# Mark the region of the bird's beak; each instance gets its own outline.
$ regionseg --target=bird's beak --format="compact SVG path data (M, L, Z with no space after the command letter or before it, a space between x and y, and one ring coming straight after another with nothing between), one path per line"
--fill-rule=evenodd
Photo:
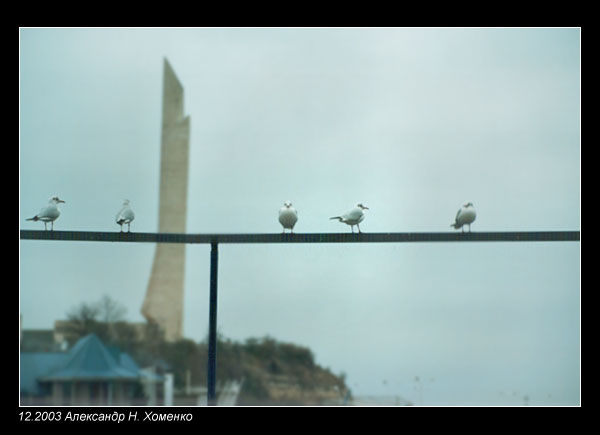
M65 201L60 199L58 199L57 202L61 203L65 203Z
M370 209L368 207L364 206L363 205L363 209Z

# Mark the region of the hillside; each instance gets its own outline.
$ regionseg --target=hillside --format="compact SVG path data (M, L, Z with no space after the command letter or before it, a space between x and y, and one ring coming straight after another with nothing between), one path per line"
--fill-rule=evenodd
M223 384L231 380L243 381L237 405L309 405L338 404L351 397L345 382L345 375L334 375L331 371L316 364L314 357L310 349L289 343L279 342L269 337L249 339L242 343L220 338L217 344L217 384ZM141 343L131 350L142 364L149 364L159 359L168 365L175 376L175 388L184 389L187 381L191 381L191 385L206 385L207 346L205 342L197 343L185 339L174 343L162 342L147 347Z

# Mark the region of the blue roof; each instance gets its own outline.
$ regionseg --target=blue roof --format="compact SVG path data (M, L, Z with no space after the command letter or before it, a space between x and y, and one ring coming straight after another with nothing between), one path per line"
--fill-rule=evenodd
M39 393L39 387L37 381L54 381L95 380L99 381L108 380L118 381L137 380L144 378L161 379L162 377L145 373L130 356L116 349L105 346L95 334L90 334L80 339L67 353L21 353L21 390L33 393Z
M126 367L120 364L120 361L113 356L109 350L100 340L95 334L89 334L78 341L74 347L70 350L68 359L62 368L43 377L44 381L61 380L134 380L140 378L139 368L135 367Z
M68 354L64 353L21 353L20 358L20 391L38 396L41 392L40 387L37 381L38 377L43 376L62 367L68 358Z

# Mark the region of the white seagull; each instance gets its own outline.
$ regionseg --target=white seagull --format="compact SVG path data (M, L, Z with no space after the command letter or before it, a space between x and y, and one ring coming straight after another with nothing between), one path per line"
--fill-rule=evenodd
M296 223L298 219L298 214L296 209L292 205L291 201L286 201L283 206L279 211L279 221L283 227L283 233L285 233L285 228L290 229L291 233L293 233L293 228Z
M123 206L119 212L116 217L116 223L121 226L121 233L123 230L123 224L128 224L128 233L130 230L130 224L135 218L135 214L131 208L130 209L129 200L125 199L123 203Z
M60 211L58 207L58 203L64 203L66 202L58 198L58 196L53 196L48 200L48 205L42 208L39 213L31 218L25 220L38 222L40 220L44 222L45 230L47 230L47 222L51 222L51 230L53 230L53 223L60 215Z
M359 223L362 222L365 216L363 210L370 209L361 203L357 203L355 207L344 215L340 216L331 217L330 219L337 219L341 222L345 223L351 226L352 232L354 234L353 228L355 224L358 228L358 232L361 233Z
M468 202L459 209L455 218L455 223L449 225L457 229L462 228L462 233L464 230L463 225L469 225L469 233L471 230L471 224L475 221L476 217L476 213L472 203Z

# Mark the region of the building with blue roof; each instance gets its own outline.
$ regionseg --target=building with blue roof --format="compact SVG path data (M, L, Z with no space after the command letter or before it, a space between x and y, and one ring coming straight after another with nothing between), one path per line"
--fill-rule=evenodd
M163 377L141 369L130 356L116 348L106 346L94 333L81 338L68 352L21 352L20 378L21 404L70 405L148 405L148 397L156 397L155 387L163 382Z

